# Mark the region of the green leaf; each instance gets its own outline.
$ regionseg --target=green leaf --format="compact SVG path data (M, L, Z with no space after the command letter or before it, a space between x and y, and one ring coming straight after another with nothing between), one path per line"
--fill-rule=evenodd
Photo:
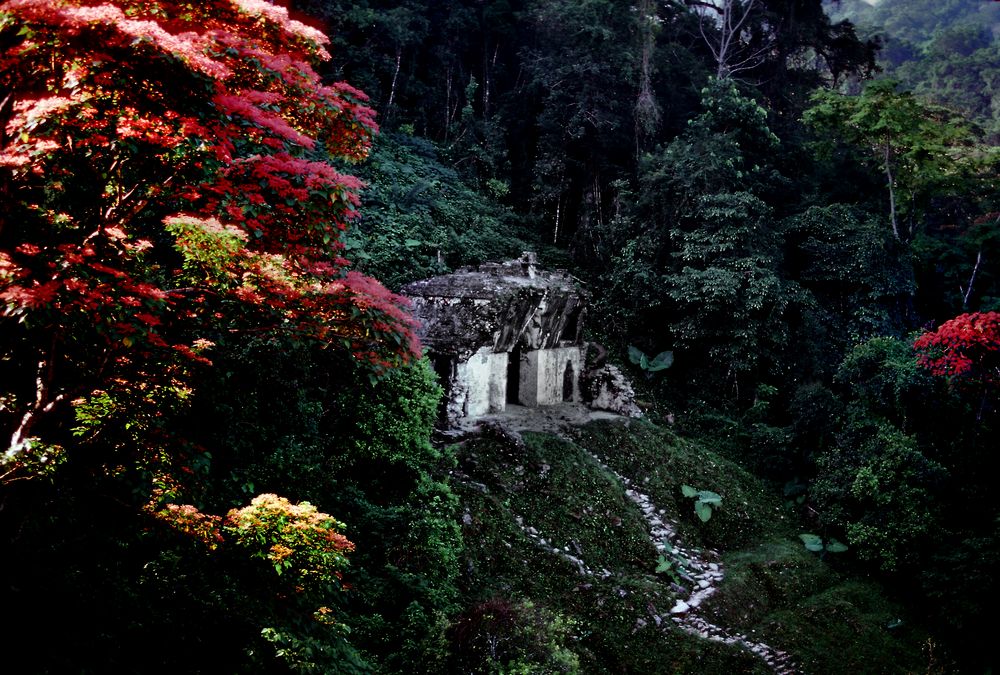
M655 573L662 573L666 572L670 570L672 566L672 562L668 560L662 555L658 559L658 563L655 569Z
M682 485L681 488L683 496L690 498L698 496L698 491L694 488L688 485Z
M413 248L421 246L424 243L420 240L410 238L404 241L404 246L408 248Z
M796 478L787 482L783 488L783 495L786 497L791 497L799 495L805 492L807 488L807 486Z
M835 553L839 553L844 552L848 550L848 546L837 540L831 538L829 542L825 547L828 552Z
M799 535L799 537L803 542L807 550L815 552L821 552L823 549L823 543L821 538L814 534L804 533Z
M643 352L637 348L630 345L628 349L629 360L634 364L639 365L641 361L645 356Z
M699 500L703 503L714 505L721 504L722 499L720 495L714 492L705 490L702 490L697 493Z
M663 370L671 367L674 361L674 355L672 351L664 351L659 354L650 361L647 369L652 372Z
M649 369L649 362L647 357L644 353L641 356L639 365L641 369L648 371Z
M695 511L702 522L706 522L712 517L712 507L704 502L699 501L695 503Z

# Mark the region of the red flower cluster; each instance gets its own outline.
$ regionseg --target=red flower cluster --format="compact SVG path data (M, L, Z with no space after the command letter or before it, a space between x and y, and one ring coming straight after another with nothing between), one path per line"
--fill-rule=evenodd
M996 312L963 314L942 324L936 331L924 333L914 343L920 365L928 369L936 375L992 386L1000 384L1000 313Z
M364 158L377 127L362 93L345 84L324 85L312 66L327 56L323 34L289 18L286 10L263 0L181 2L166 0L8 0L0 5L0 91L9 92L11 114L0 137L0 192L19 195L17 208L0 215L0 302L5 315L58 323L75 316L98 333L103 350L163 349L182 354L207 331L218 332L220 315L231 323L225 330L281 329L347 346L378 367L404 360L419 351L403 301L370 279L347 273L340 237L356 212L360 182L335 170L333 160Z

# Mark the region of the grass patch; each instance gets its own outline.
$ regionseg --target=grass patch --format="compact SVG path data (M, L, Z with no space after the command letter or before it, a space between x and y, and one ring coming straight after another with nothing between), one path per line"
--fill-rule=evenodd
M507 661L463 662L464 672L577 672L543 665L574 662L584 673L770 673L763 661L738 647L712 642L681 631L667 619L658 627L656 617L666 615L677 597L664 576L653 574L657 558L641 514L617 478L588 455L595 453L615 472L628 478L676 523L684 546L722 550L726 576L718 592L703 605L703 616L714 623L789 652L804 671L813 673L914 672L928 668L920 652L926 636L906 623L896 629L887 627L903 613L873 584L846 579L803 547L779 499L760 481L729 460L645 422L594 422L577 430L573 442L547 434L524 433L523 443L489 436L468 441L459 451L456 491L462 503L465 556L460 584L466 616L482 607L530 607L534 622L550 621L541 633L554 636L546 658L537 643L520 650L516 669ZM702 523L694 513L692 500L681 495L682 483L718 492L724 501L709 521ZM567 549L599 575L582 576L576 567L550 548ZM545 549L523 531L530 526L549 543ZM508 643L532 632L530 627L505 633ZM534 665L524 670L525 653ZM551 657L569 651L572 659ZM601 579L603 568L613 573Z
M792 653L799 666L807 672L832 674L868 672L889 673L927 672L927 664L921 652L928 635L913 627L903 608L889 601L880 587L870 582L846 579L795 540L777 538L750 550L735 552L725 555L726 577L718 592L705 605L706 614L713 622L734 628ZM890 628L898 619L905 618L901 626Z
M576 442L599 456L617 473L631 477L641 477L639 489L652 497L657 506L666 510L669 517L677 522L679 533L688 545L711 548L722 551L737 549L753 544L761 538L786 526L786 515L779 502L765 484L738 465L666 430L643 421L597 421L577 430ZM718 493L724 500L708 522L701 522L694 511L692 500L683 496L681 490L683 484Z
M572 642L567 646L577 654L582 673L767 673L762 661L735 647L701 640L669 625L657 626L655 615L666 614L676 599L666 580L652 574L657 559L640 512L625 495L621 485L575 444L547 434L525 434L523 447L494 438L478 438L465 444L458 456L462 475L454 488L464 508L463 533L466 543L465 572L460 581L467 608L498 598L513 602L527 601L563 618L571 625ZM606 568L613 573L609 579L580 575L575 566L535 544L515 521L518 516L553 544L568 547L592 569Z
M705 608L714 622L744 631L754 629L770 613L776 610L797 606L803 599L824 591L839 582L837 574L810 552L799 541L778 537L753 549L729 553L723 559L726 575L719 592L707 602Z
M849 579L803 600L795 605L771 613L761 622L759 632L769 639L782 642L793 653L804 670L815 673L850 674L862 672L899 673L932 672L922 647L929 644L929 637L925 631L906 622L895 628L890 628L905 614L902 608L886 599L880 588L873 583Z

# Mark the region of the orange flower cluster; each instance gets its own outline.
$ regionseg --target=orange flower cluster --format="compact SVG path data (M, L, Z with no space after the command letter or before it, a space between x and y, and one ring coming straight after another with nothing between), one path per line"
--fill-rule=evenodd
M287 571L292 572L298 585L302 587L318 584L341 585L341 571L347 564L347 554L354 550L355 545L340 533L344 525L329 515L318 511L316 507L307 502L293 504L288 499L272 494L263 494L254 498L249 506L229 511L222 528L240 545L250 550L255 557L268 560L279 575Z

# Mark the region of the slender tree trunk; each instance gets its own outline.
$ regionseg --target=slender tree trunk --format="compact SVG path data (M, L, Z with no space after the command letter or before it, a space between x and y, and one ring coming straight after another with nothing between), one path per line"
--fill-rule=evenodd
M982 253L981 248L977 253L977 258L967 287L963 289L960 284L960 290L963 294L963 309L967 309L969 298L970 298L976 276L981 263Z
M724 0L723 5L723 11L720 29L720 37L717 70L717 78L722 79L728 77L730 73L728 67L729 57L729 53L733 37L731 21L732 17L732 6L733 0Z
M554 233L553 240L553 244L557 244L558 240L560 225L561 201L561 196L557 200L557 204L556 213Z
M496 43L492 58L486 58L484 53L483 82L483 119L488 121L490 114L490 93L492 84L491 77L492 70L495 66L498 57L499 47L499 43Z
M643 0L639 7L640 61L640 84L635 106L635 134L636 156L639 157L641 150L641 138L643 134L649 135L654 132L660 121L660 110L653 94L651 85L652 57L655 46L655 38L656 6L653 0Z
M884 168L886 173L890 204L890 220L894 236L898 240L902 240L899 232L896 205L894 183L894 179L891 168L891 161L890 148L887 142L884 149Z
M396 91L399 71L401 66L401 47L397 47L396 52L395 67L390 89L390 93L386 109L386 117L388 117L392 108Z
M595 213L599 227L603 225L602 196L599 171L594 177L594 189L595 209Z
M449 132L451 116L450 112L451 108L452 80L452 73L451 66L449 66L446 73L446 95L445 114L443 139L445 144L447 144L449 137Z

